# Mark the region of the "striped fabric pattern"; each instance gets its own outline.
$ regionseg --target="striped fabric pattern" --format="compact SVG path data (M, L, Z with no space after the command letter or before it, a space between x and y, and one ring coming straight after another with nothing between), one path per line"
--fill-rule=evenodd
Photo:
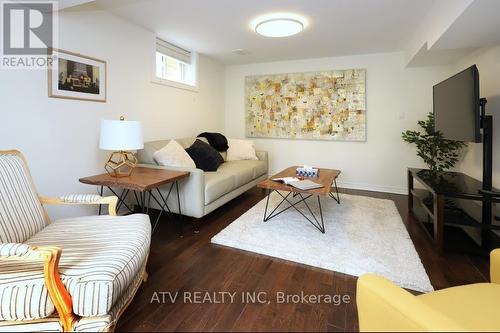
M146 260L149 252L151 229L149 217L143 214L135 214L127 216L99 216L72 218L57 220L27 241L27 244L42 246L56 246L62 248L62 253L59 265L59 271L62 280L73 300L73 310L75 314L85 317L106 315L130 284Z
M94 317L87 317L81 318L79 322L75 326L74 330L80 332L96 332L107 331L111 328L115 326L120 314L123 309L129 302L134 295L143 280L143 273L146 264L145 261L140 271L134 278L131 284L129 285L127 290L122 294L120 298L113 307L110 311L108 315L104 316Z
M0 260L0 331L58 331L62 329L44 283L43 263L23 261L23 256L29 253L31 246L56 246L62 248L62 253L59 266L59 273L66 288L72 297L74 313L82 317L78 327L80 331L105 330L114 325L119 310L128 302L140 282L149 251L151 232L149 217L140 213L123 217L111 216L96 216L62 219L50 224L34 188L22 156L15 153L0 153L0 256L9 260ZM95 203L100 197L96 195L69 195L60 198L69 203Z
M62 200L68 203L81 203L90 204L99 202L99 201L102 197L98 195L92 194L68 194L59 198Z
M120 314L126 305L128 304L142 282L146 263L144 263L139 273L134 278L131 284L125 292L121 295L119 299L107 315L94 317L83 317L78 320L74 327L74 332L107 332L115 326ZM62 331L62 327L59 322L59 318L55 312L54 314L42 320L43 322L39 320L27 321L19 322L21 321L0 321L0 332L24 332L28 331L51 332L58 332Z
M108 331L107 328L110 327L111 319L110 314L105 316L91 317L84 317L79 320L74 327L74 332L99 332Z
M56 313L48 318L41 320L26 321L8 322L0 322L0 332L62 332L63 329L60 323L59 317Z
M31 246L21 243L1 243L0 246L0 257L21 256L26 254L31 250Z
M0 261L0 320L34 320L44 318L48 316L54 312L54 307L49 297L44 283L43 266L43 262L31 262L20 260L10 260L6 261Z
M48 222L45 214L35 190L32 186L30 178L26 171L26 166L22 158L18 155L6 154L0 154L0 243L22 243L42 229L46 226Z
M119 299L107 315L94 317L83 317L78 320L74 327L74 332L103 332L108 331L114 327L123 308L127 305L136 292L142 281L146 263L144 263L139 273L134 278L131 284L125 292L121 295ZM54 314L47 318L43 319L43 322L39 320L19 322L21 321L0 321L0 332L24 332L28 331L49 332L58 332L62 331L62 327L59 322L59 318L55 312Z
M146 261L149 251L151 228L148 215L139 214L125 216L97 216L63 219L55 221L27 241L27 245L56 246L63 249L59 265L59 273L66 288L72 297L74 313L82 317L101 316L108 314L112 307L132 282ZM42 264L9 260L11 261L0 261L0 320L31 320L50 316L54 311L54 306L48 295L44 285Z

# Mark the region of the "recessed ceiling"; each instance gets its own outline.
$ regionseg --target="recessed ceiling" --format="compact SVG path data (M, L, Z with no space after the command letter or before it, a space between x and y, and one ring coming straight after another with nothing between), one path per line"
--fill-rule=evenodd
M454 63L468 54L473 52L478 48L495 46L500 44L500 21L497 16L500 11L500 0L474 0L462 1L452 0L454 2L438 2L436 7L430 11L428 18L422 22L423 28L428 27L427 34L424 28L422 36L426 36L425 40L420 39L421 43L417 52L410 56L407 66L412 67L435 65L443 65ZM436 29L436 20L440 18L443 20L438 24L442 29ZM443 9L448 12L445 14L455 13L450 15L445 15ZM455 4L455 8L450 7Z
M482 0L473 2L452 24L436 43L432 47L438 50L459 49L477 47L481 47L497 45L500 43L500 20L498 16L500 12L500 1L496 0Z
M435 0L180 0L100 0L96 3L101 7L157 33L162 38L178 45L207 55L225 64L236 64L334 56L370 53L400 51L404 49L419 23ZM251 21L261 15L275 12L286 12L301 15L308 21L308 27L299 34L284 38L266 38L255 33L250 26ZM232 53L236 49L244 49L249 54L243 55Z

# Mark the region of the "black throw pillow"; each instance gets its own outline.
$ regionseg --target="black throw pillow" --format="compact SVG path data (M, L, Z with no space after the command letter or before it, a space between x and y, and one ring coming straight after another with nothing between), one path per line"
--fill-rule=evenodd
M228 141L226 137L220 133L216 133L204 132L200 134L199 133L198 137L203 137L207 139L208 143L218 151L220 152L227 151L229 147L228 145Z
M220 153L208 144L202 141L197 139L192 145L185 150L193 160L195 163L196 167L205 171L216 171L218 168L224 161Z

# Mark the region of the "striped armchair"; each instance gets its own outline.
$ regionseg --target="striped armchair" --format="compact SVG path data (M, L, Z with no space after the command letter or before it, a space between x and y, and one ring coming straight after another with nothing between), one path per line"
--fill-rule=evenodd
M38 197L24 157L17 151L0 151L0 331L112 331L119 317L130 302L141 284L147 277L145 269L149 251L151 232L149 216L141 214L117 217L115 211L117 198L91 195L71 195L59 198ZM42 205L46 204L109 204L109 215L68 218L50 221Z

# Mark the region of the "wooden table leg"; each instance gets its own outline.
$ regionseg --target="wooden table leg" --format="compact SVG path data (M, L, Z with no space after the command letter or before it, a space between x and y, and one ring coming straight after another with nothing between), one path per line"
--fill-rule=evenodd
M444 251L444 198L442 195L434 194L433 199L433 204L434 226L434 238L436 249L441 255Z

